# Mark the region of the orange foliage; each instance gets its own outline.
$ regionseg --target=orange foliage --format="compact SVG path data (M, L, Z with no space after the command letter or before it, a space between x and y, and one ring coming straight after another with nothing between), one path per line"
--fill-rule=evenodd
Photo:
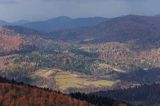
M5 52L9 53L10 52L19 51L21 48L22 43L24 42L21 36L19 35L14 36L0 35L0 49L4 51Z
M2 105L3 106L90 106L92 105L85 101L82 101L72 98L69 96L56 92L45 90L33 87L32 87L25 85L17 85L6 83L0 83L0 106Z

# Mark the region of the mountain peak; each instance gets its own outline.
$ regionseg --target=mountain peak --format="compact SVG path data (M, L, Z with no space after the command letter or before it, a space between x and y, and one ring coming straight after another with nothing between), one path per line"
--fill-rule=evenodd
M57 20L62 21L71 20L72 18L65 16L60 16L55 18L49 19L49 21L53 20Z

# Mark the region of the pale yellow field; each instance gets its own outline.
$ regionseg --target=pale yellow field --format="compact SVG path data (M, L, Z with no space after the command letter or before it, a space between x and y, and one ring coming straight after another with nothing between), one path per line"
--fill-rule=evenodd
M101 80L95 80L92 78L87 78L87 76L80 75L68 72L61 72L57 74L55 78L56 82L57 80L57 84L58 84L60 89L65 90L69 88L85 88L90 86L101 87L109 86L109 87L113 85L114 83L113 81Z
M94 87L110 87L115 83L117 82L115 81L101 80L97 80L92 76L83 75L79 73L74 73L67 71L63 71L56 69L46 69L44 70L40 70L35 73L32 77L40 76L44 78L53 79L55 80L57 85L59 89L63 91L68 89L71 88L83 88L81 89L86 88L91 86ZM45 86L46 88L46 85Z

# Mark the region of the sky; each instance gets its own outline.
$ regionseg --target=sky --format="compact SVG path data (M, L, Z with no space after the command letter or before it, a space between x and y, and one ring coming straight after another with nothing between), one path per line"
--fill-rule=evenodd
M160 0L0 0L0 19L3 20L7 21L26 20L34 21L37 20L44 20L55 17L62 16L67 16L75 18L80 17L92 17L96 16L109 17L107 18L130 14L145 15L153 15L160 14Z

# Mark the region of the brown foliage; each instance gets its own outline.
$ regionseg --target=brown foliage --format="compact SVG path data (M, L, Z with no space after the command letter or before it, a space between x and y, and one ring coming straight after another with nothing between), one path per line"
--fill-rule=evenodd
M0 49L7 53L17 51L19 51L23 42L23 40L21 36L19 35L14 36L0 35Z
M69 96L56 92L53 92L45 90L39 89L40 88L31 87L24 85L17 85L6 83L0 83L0 105L5 106L90 106L90 104L84 101L79 101L81 100L74 99Z

